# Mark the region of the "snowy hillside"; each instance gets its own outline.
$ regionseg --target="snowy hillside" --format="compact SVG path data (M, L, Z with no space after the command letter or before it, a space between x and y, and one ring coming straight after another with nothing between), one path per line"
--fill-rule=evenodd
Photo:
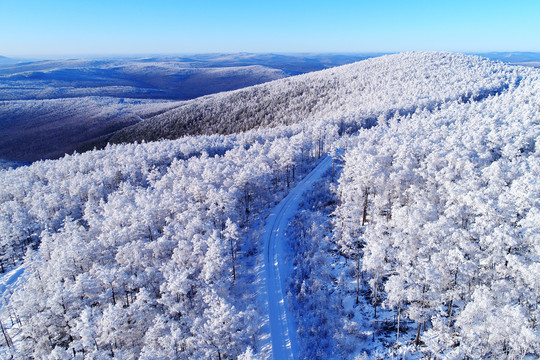
M469 56L463 56L435 53L412 53L385 56L322 71L284 79L232 92L213 95L190 101L144 122L118 131L109 140L114 143L177 138L184 135L209 134L216 133L227 134L264 126L273 126L296 123L309 119L323 119L350 122L376 118L381 115L387 116L396 112L413 112L418 108L435 108L444 102L460 99L465 101L498 93L518 81L519 69Z
M189 99L208 94L253 85L287 76L283 71L262 66L220 67L210 61L205 62L185 61L178 59L167 59L105 60L67 60L31 62L0 66L0 125L4 130L0 145L0 160L33 161L45 158L58 158L77 149L85 149L84 144L138 122L147 117L170 109L170 99L178 100ZM26 143L27 147L20 147L20 143Z
M0 356L20 358L247 359L283 354L301 359L478 358L539 358L540 248L540 70L496 63L476 57L443 53L409 53L383 57L190 101L116 135L127 140L172 137L179 130L227 134L202 135L138 144L122 144L0 172L0 272L11 274L0 282L8 284L17 272L17 281L1 299L0 318L7 334L0 341Z
M343 252L353 257L361 257L361 269L374 304L389 307L416 337L415 343L423 343L424 354L435 354L442 358L519 358L527 354L540 354L539 340L540 266L540 77L538 72L531 72L508 90L480 101L446 103L437 111L420 111L406 117L396 117L370 131L362 131L356 140L358 145L345 155L345 164L338 191L341 196L341 204L335 212L337 229L334 237ZM399 343L407 347L406 334ZM360 222L358 218L365 218L365 226Z
M2 126L2 135L0 139L0 159L9 159L17 161L35 161L46 158L58 158L83 147L85 143L93 141L100 137L141 121L145 118L167 110L177 105L179 102L151 100L122 99L107 97L81 97L75 98L40 100L20 100L0 102L0 126Z
M235 66L221 67L217 64L210 62L203 63L185 59L155 58L157 59L77 60L69 60L41 61L0 66L0 90L9 90L1 92L0 100L52 99L91 96L108 96L124 98L185 100L212 93L240 88L288 76L283 71L259 65Z
M86 151L103 142L96 139L169 109L169 101L187 100L214 93L232 90L283 78L292 75L326 68L363 59L374 55L324 55L302 56L301 55L247 54L219 54L195 55L188 57L162 57L127 59L59 60L48 60L23 62L0 60L0 125L5 131L4 136L0 141L0 160L31 161L47 158L57 158L75 150ZM19 143L26 143L27 147L20 147Z

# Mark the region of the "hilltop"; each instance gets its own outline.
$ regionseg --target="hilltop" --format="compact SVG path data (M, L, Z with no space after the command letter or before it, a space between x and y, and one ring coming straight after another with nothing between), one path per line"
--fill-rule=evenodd
M313 119L339 119L344 122L355 122L393 114L397 112L412 112L420 108L434 108L444 102L460 99L466 101L498 93L518 81L518 69L477 57L444 53L408 53L384 56L334 68L283 79L234 91L216 94L185 102L171 109L137 124L124 128L101 140L103 144L178 138L187 135L214 134L229 134L256 128L292 124Z

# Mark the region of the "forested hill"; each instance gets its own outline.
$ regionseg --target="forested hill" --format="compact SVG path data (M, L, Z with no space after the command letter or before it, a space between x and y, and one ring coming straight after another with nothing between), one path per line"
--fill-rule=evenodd
M115 143L178 138L185 135L212 134L228 134L256 128L296 123L311 119L340 119L345 122L396 112L413 112L419 108L434 108L445 102L458 99L467 100L498 93L519 81L519 68L490 61L479 57L444 53L408 53L378 57L343 66L274 81L234 91L215 94L192 100L147 120L122 129L101 141Z
M261 230L272 208L326 156L332 155L336 164L304 196L283 240L283 257L291 266L290 276L281 276L285 304L297 321L298 358L365 359L539 359L540 348L540 69L510 66L472 56L437 53L391 55L351 65L194 100L168 113L171 117L185 113L199 114L200 131L230 132L261 125L271 126L228 135L185 136L180 139L115 145L0 172L0 328L0 359L240 359L269 358L268 305L260 298L264 247ZM156 118L141 123L172 132L175 123Z

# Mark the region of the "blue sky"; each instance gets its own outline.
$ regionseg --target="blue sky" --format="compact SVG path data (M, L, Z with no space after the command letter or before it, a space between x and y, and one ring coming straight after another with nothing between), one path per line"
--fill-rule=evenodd
M489 1L477 0L416 1L394 0L350 1L346 0L308 1L281 0L221 1L193 0L189 1L87 0L0 0L0 55L9 56L168 54L223 52L387 52L418 50L441 50L467 52L502 51L540 51L540 0Z

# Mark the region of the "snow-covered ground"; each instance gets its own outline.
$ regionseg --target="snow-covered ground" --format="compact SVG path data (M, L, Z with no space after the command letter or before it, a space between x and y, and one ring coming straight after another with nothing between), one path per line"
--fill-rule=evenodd
M13 289L17 286L20 280L20 276L23 274L24 270L23 266L19 266L6 273L2 274L0 278L0 297L2 300L9 299L9 295Z
M298 184L273 210L267 219L263 235L264 245L264 263L265 269L264 273L268 303L269 320L272 346L272 355L274 359L298 359L298 348L296 336L296 327L294 317L289 311L286 302L287 277L291 270L291 264L285 261L286 256L284 252L283 240L286 235L290 220L293 218L301 200L303 193L311 187L316 180L320 178L332 163L331 157L327 157Z
M7 340L11 346L16 339L16 336L18 332L17 328L17 321L16 316L9 308L9 300L15 289L20 286L23 280L22 275L24 273L24 269L23 265L20 265L7 272L0 275L0 321L2 325L2 332L0 336L0 359L6 359L11 358L11 347L9 346L4 346Z

